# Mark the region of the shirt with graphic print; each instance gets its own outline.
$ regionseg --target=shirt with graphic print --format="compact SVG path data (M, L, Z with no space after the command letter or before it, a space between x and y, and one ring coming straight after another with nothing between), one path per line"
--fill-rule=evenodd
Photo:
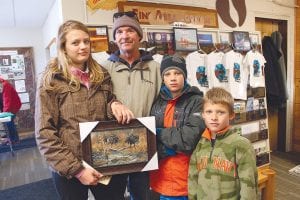
M248 68L243 65L243 55L240 53L236 52L233 50L230 51L224 54L223 59L223 64L227 70L228 68L229 70L229 80L230 92L232 95L234 99L248 100L247 99L247 87L248 77L249 75Z
M229 92L230 92L228 80L229 72L229 68L225 68L225 67L222 62L223 60L224 53L222 52L211 52L211 53L207 55L207 72L209 88L216 87L221 87L225 89Z
M243 62L249 70L250 77L249 78L250 86L253 88L261 87L265 87L265 84L264 69L266 61L263 55L260 53L256 51L249 51L246 55Z
M209 88L207 74L206 60L207 54L202 54L197 51L196 51L187 55L186 60L187 76L187 80L190 85L193 86L197 87L205 94L206 92Z

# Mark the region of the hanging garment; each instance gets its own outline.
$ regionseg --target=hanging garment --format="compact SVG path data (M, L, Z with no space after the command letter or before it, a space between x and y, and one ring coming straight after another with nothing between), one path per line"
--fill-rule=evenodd
M224 54L223 59L223 64L227 70L228 68L229 70L229 83L230 91L234 99L239 99L246 100L247 98L247 86L249 73L248 68L244 65L243 64L243 57L241 53L236 52L233 50L230 51Z
M284 95L285 99L287 100L289 96L288 93L286 84L287 80L287 75L285 62L285 58L283 52L281 48L282 44L282 36L280 32L278 31L276 31L271 34L271 37L275 46L276 46L278 50L281 54L280 58L278 60L278 64L280 68L283 82L283 90L285 91L283 95Z
M263 55L257 51L248 51L248 52L245 57L243 62L246 67L248 68L249 72L249 83L252 88L266 87L265 86L265 72L264 74L266 60L265 59Z
M186 59L187 75L187 79L188 83L192 86L196 86L197 87L205 94L208 89L209 89L207 73L207 66L206 64L207 54L204 54L197 51L196 51L187 55Z
M228 82L229 68L225 68L225 67L222 62L223 60L224 53L222 52L211 52L211 53L207 55L207 75L209 88L216 87L221 87L225 89L229 92L230 92L229 84Z
M262 41L263 54L267 62L266 63L265 75L266 89L267 103L274 108L284 106L286 101L285 90L284 88L285 86L281 69L278 63L279 58L283 55L278 51L278 50L274 44L272 38L269 36L265 36Z

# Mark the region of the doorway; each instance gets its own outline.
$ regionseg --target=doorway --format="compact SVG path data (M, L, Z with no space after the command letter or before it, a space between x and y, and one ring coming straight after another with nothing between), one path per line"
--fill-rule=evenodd
M273 151L285 151L286 147L286 112L287 110L286 106L277 107L273 107L268 105L268 117L269 131L270 149ZM266 36L271 36L272 33L276 31L280 32L282 36L282 43L281 47L283 54L284 58L285 66L287 66L287 59L286 61L287 55L287 20L282 20L263 18L259 18L255 17L255 23L256 31L260 31L262 39Z

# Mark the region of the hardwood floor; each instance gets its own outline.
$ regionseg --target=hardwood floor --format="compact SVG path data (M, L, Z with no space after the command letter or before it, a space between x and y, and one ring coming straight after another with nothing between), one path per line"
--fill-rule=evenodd
M12 156L11 152L1 153L0 156L0 188L1 190L29 183L34 182L45 179L50 178L50 171L46 163L42 158L37 148L29 148L15 151L15 156Z
M275 200L293 200L300 199L300 176L293 176L288 173L288 170L294 167L295 166L300 164L300 153L289 153L275 152L271 154L271 168L275 170L276 172L275 181Z
M51 177L50 172L46 163L39 153L38 149L36 147L15 151L15 157L10 152L4 153L0 153L0 190L2 190L13 187L49 178ZM300 154L274 152L271 155L271 168L276 171L275 181L276 180L275 196L275 200L291 200L300 199L300 177L294 176L288 174L288 170L297 165L300 164Z

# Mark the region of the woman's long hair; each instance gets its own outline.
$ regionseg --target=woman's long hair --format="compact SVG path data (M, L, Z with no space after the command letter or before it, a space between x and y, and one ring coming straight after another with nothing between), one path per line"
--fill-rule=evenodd
M86 26L82 23L78 21L72 20L68 20L59 27L57 38L57 45L58 55L55 59L50 60L46 68L43 78L43 86L48 90L54 90L58 87L52 84L53 77L58 74L68 81L70 86L71 86L76 90L80 88L80 81L69 72L68 68L72 65L72 61L65 52L66 36L70 31L75 30L79 30L83 31L88 34L90 34ZM92 58L91 53L89 57L85 64L89 71L90 77L90 82L92 83L101 84L104 78L104 74L100 65Z

